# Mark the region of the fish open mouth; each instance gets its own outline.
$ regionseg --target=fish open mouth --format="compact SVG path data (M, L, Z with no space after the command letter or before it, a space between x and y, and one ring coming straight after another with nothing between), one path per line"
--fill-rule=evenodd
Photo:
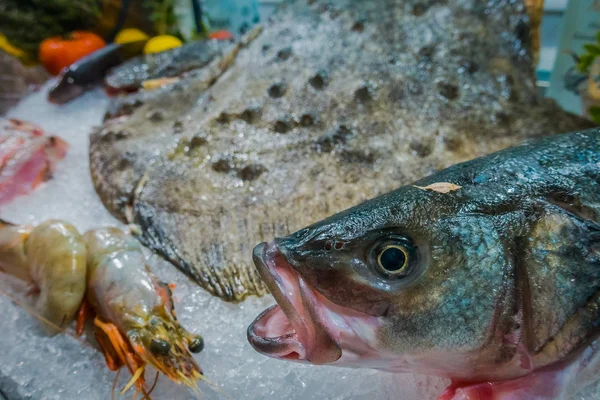
M257 245L253 254L254 262L259 272L278 304L267 309L249 326L247 334L250 344L259 352L268 356L288 360L318 364L328 364L336 361L342 356L342 351L335 337L335 330L327 327L334 324L330 318L326 299L312 289L298 273L293 269L274 242Z

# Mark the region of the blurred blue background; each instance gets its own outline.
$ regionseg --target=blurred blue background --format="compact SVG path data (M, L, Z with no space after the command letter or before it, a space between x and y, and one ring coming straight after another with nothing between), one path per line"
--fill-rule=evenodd
M558 45L560 39L562 23L568 0L545 0L544 8L545 10L541 28L541 41L542 47L540 53L540 58L537 71L538 77L538 85L544 89L549 86L551 72L556 58Z

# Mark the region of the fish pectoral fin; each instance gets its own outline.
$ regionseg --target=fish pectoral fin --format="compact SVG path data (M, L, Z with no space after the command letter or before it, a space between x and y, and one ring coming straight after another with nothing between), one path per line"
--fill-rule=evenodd
M454 381L437 400L492 400L496 399L527 400L531 399L542 400L549 400L569 398L595 380L596 372L600 366L600 353L597 344L591 343L575 357L559 364L546 368L539 368L528 374L517 378L500 381L466 382L460 382Z
M549 338L543 346L538 351L534 358L535 365L548 365L558 360L562 360L575 350L580 348L591 341L598 336L598 326L600 326L600 294L600 290L593 295L585 305L577 310L560 329L557 333Z
M528 400L534 398L538 400L553 400L557 398L556 394L564 390L564 381L561 379L563 374L562 370L555 371L545 371L535 372L519 378L503 381L492 381L477 383L463 383L453 382L436 400L491 400L503 398L509 398L512 400Z

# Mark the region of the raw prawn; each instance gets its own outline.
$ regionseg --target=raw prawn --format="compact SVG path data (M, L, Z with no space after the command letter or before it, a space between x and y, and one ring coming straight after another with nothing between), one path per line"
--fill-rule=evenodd
M171 286L159 280L147 267L141 246L136 239L116 228L107 228L92 230L81 236L72 225L52 219L35 227L13 225L0 220L0 270L30 283L39 294L35 307L45 325L54 333L64 329L77 315L77 333L81 335L86 318L94 315L95 336L109 368L115 372L125 365L133 376L126 389L135 383L137 390L148 396L144 375L145 366L149 364L175 382L185 384L199 394L196 380L205 378L190 352L199 353L203 348L203 338L188 332L177 321L172 298Z
M172 299L171 287L160 280L149 271L139 242L131 236L115 228L105 228L87 232L83 237L88 249L87 300L97 314L93 324L98 328L96 337L103 351L109 368L116 370L124 364L137 379L136 383L138 390L143 391L145 384L143 376L144 366L148 363L177 383L183 383L197 391L196 381L202 377L202 372L189 352L200 352L203 347L202 337L188 333L177 321Z
M49 332L55 334L66 327L75 317L85 295L86 283L86 249L81 236L73 226L62 221L50 220L35 226L17 226L0 220L0 270L12 275L30 284L32 293L38 294L35 304L36 311L42 318L42 323Z

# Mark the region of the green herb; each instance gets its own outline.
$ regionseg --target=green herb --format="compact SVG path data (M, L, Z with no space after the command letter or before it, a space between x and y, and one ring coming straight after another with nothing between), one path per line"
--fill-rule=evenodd
M167 34L179 37L181 38L176 16L174 12L174 0L144 0L144 8L150 12L150 19L154 25L154 29L158 35L163 35Z
M4 34L11 44L27 53L32 57L37 58L38 47L42 40L48 37L65 34L72 31L90 29L95 23L101 14L100 2L95 0L0 0L0 33Z
M592 106L588 108L588 113L590 117L591 120L596 123L600 124L600 106Z
M597 44L584 44L584 53L580 56L576 67L578 71L584 74L588 74L590 69L596 58L600 57L600 32L598 32L596 36L597 36Z

